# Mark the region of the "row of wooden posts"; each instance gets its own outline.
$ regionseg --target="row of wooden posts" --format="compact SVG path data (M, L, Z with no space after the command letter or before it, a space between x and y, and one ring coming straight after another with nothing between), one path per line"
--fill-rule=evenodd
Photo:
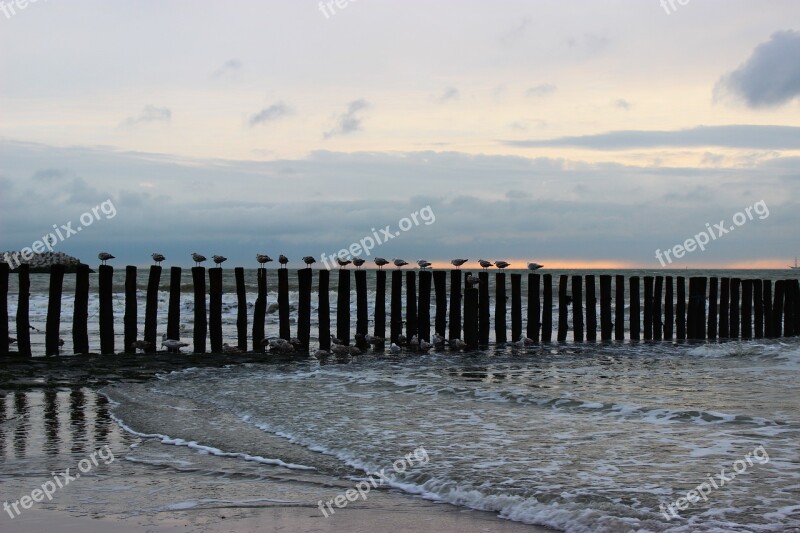
M639 276L627 277L629 289L629 340L680 340L774 338L800 335L800 285L797 279L775 281L763 280L693 277L688 279L688 303L686 277L645 276L643 300ZM401 335L430 341L432 325L438 335L452 340L462 338L471 349L489 345L491 322L489 271L478 272L478 287L465 287L465 271L451 269L448 315L447 271L392 271L391 276L389 342L397 342ZM595 275L561 275L558 284L558 324L556 341L567 340L571 307L574 342L597 341L598 324ZM212 353L223 352L222 316L223 268L208 268L209 310L206 309L206 268L193 266L194 306L193 352L204 353L208 336ZM331 271L305 269L297 270L299 292L296 336L307 350L310 343L312 273L318 272L319 300L318 313L320 349L329 349L331 343L329 286ZM248 332L253 351L262 351L267 307L267 269L259 269L252 327L249 333L244 268L235 268L238 348L248 350ZM536 342L551 343L553 332L553 282L551 274L529 273L527 287L528 302L525 335ZM366 271L338 270L337 337L347 344L351 343L350 315L351 273L355 276L356 291L356 334L370 334ZM511 338L507 337L506 273L497 271L494 320L496 344L519 340L523 334L522 295L522 274L511 273ZM612 300L612 275L600 275L600 341L625 340L625 276L618 274ZM114 319L112 301L113 266L101 265L98 270L100 354L115 354ZM89 267L81 264L76 273L72 335L75 354L89 354L88 319ZM51 269L45 339L45 355L59 355L62 290L65 269L59 265ZM19 277L19 296L16 318L18 355L30 357L29 298L30 274L26 264L15 271ZM134 352L133 343L139 338L137 310L137 267L127 266L125 279L124 352ZM150 266L143 338L155 348L161 343L157 336L158 294L162 271L161 266ZM166 337L178 340L180 332L181 267L171 267ZM289 269L278 269L279 338L290 339ZM0 262L0 355L9 351L8 307L9 267ZM386 338L386 271L376 271L376 293L372 335ZM430 309L432 286L437 314L432 324ZM402 289L406 288L405 318L403 312Z

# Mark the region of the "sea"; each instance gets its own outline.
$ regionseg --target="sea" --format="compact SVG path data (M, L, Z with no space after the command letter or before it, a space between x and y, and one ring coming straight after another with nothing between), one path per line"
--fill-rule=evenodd
M569 532L668 531L800 531L800 338L696 342L575 342L515 348L494 345L472 353L436 349L428 353L367 353L355 358L318 360L308 356L210 368L188 368L160 375L148 382L2 392L0 439L3 469L0 479L42 479L69 460L77 462L92 449L108 444L118 461L173 480L172 489L161 488L157 499L144 484L132 490L120 472L71 504L74 511L132 513L132 501L140 512L167 512L211 505L306 505L315 513L342 490L384 475L381 488L423 501L490 512L503 519ZM793 279L798 275L787 271L680 271L592 271L601 274L740 277L758 279ZM226 270L223 325L226 341L235 345L237 308L232 271ZM32 275L31 323L43 331L47 304L47 275ZM188 275L181 296L182 334L191 343L193 298ZM70 346L71 287L65 286L63 332L67 354ZM115 314L122 317L124 272L115 277ZM282 490L259 499L257 485L280 479ZM249 314L255 297L256 271L246 271ZM221 494L212 498L195 490L212 479ZM270 269L269 303L276 302L277 275ZM277 336L277 312L267 316L267 335ZM33 353L44 352L43 337L34 331ZM290 274L290 301L297 303L296 277ZM370 273L369 309L374 309L374 273ZM312 298L312 335L316 335L316 293ZM141 279L139 313L143 318L145 279ZM167 285L160 292L160 305L166 315ZM588 271L546 271L555 277ZM98 309L95 292L90 297L90 315ZM335 291L331 291L332 321L335 329ZM16 310L12 275L10 315ZM125 498L109 498L116 491L125 492Z

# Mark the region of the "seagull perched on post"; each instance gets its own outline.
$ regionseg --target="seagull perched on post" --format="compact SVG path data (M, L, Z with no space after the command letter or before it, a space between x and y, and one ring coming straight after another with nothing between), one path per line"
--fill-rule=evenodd
M485 270L486 270L492 266L494 266L494 263L481 259L479 261L480 266Z
M358 269L366 262L366 260L362 258L354 258L352 261L353 265Z
M505 261L496 261L495 266L499 269L504 269L511 265L509 263Z
M335 261L339 264L340 268L345 268L353 261L342 259L344 258L337 257Z
M200 266L200 263L204 262L208 259L206 257L202 255L195 252L192 253L192 258L196 265L196 266Z
M467 262L468 262L468 259L455 259L451 261L451 264L455 266L457 268L455 269L460 269L461 266Z
M288 265L289 260L285 255L281 254L279 257L279 260L278 260L282 268L286 268L287 263Z
M529 263L528 264L528 269L531 270L537 270L543 268L543 265L533 262Z
M306 256L302 258L303 262L307 265L307 268L310 268L312 264L316 262L315 258L312 256Z
M394 265L399 269L408 264L405 260L394 258L393 261Z
M389 261L385 259L380 257L376 257L374 260L375 264L379 267L379 270L382 270L382 267L389 264Z
M108 260L113 259L116 257L110 254L111 253L103 252L98 253L98 257L101 261L104 266Z
M159 253L153 253L151 256L154 261L156 265L160 266L160 263L166 259L164 255Z
M216 264L221 268L222 263L226 261L227 259L226 257L219 255L213 255L212 258L215 263Z
M257 253L256 258L259 264L263 266L259 267L263 269L265 264L272 261L272 259L270 256L263 254L258 254Z
M418 260L417 263L420 269L424 269L423 270L432 266L432 264L426 260Z

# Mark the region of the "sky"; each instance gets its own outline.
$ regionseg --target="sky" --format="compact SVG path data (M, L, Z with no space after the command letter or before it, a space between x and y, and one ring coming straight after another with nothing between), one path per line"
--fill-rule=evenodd
M579 268L785 268L800 252L800 27L800 2L791 0L697 0L569 0L404 0L311 0L189 1L3 0L0 9L0 250L18 250L59 229L55 248L93 265L100 250L116 255L115 265L146 265L155 250L167 256L166 266L191 266L190 252L228 256L228 265L255 267L255 253L318 258L352 247L369 261L376 256L445 263L456 257Z

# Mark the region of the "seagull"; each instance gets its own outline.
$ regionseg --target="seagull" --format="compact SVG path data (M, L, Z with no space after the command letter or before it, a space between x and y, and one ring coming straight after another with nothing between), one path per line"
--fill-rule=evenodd
M362 354L361 350L358 347L354 346L350 346L348 347L350 356L357 356Z
M451 348L455 349L456 350L462 350L466 348L467 344L462 340L457 338L451 341L450 342Z
M418 260L417 263L418 264L420 269L424 269L428 268L432 266L432 264L426 260Z
M167 339L165 334L162 338L162 342L161 346L178 351L180 351L180 348L189 346L189 344L181 342L181 341L173 339Z
M338 356L343 356L350 355L350 347L340 344L331 344L331 352Z
M154 261L156 265L160 266L160 263L166 259L164 255L159 253L153 253L151 256Z
M451 261L451 264L455 266L457 270L458 269L464 264L470 260L466 259L455 259Z
M256 258L259 264L263 266L267 263L272 261L272 259L270 256L263 254L258 254L257 253Z
M340 267L341 268L345 268L353 261L343 259L339 257L337 257L336 260Z
M98 253L98 257L101 261L104 266L108 260L113 259L116 257L110 254L111 253L103 252Z
M408 265L408 263L402 259L393 259L393 262L395 266L399 269L406 265Z
M487 270L489 267L494 266L494 263L481 259L479 261L480 266L485 270Z
M204 256L195 252L192 253L192 258L196 265L196 266L200 266L200 263L204 262L208 259Z
M533 340L521 334L519 339L516 343L512 343L515 345L521 348L522 348L536 344Z
M496 261L495 266L501 270L507 268L511 264L505 261Z
M528 269L531 270L537 270L543 268L543 265L533 262L529 263L528 264Z
M471 274L468 274L465 279L465 283L468 288L473 288L480 283L480 279L476 277Z
M282 268L286 268L287 263L288 265L289 260L285 255L281 254L279 257L279 262L282 266Z
M380 257L376 257L374 260L375 264L379 267L379 270L382 270L382 267L389 264L389 261L385 259Z
M317 359L324 359L330 356L332 352L325 350L319 349L314 352L313 357Z
M365 259L361 258L354 258L352 261L352 262L357 269L361 269L360 268L366 261Z
M432 338L433 344L436 345L442 345L445 343L445 339L437 334L434 334Z
M425 352L429 351L432 347L433 345L423 339L423 340L420 341L419 348L421 351Z
M227 260L227 258L223 256L217 255L215 255L211 257L215 263L216 264L222 269L221 264Z
M399 353L401 350L400 345L399 347L396 343L392 343L390 347L390 351L393 353Z
M302 258L303 262L307 265L307 268L310 268L312 264L316 262L315 258L312 256L306 256Z

